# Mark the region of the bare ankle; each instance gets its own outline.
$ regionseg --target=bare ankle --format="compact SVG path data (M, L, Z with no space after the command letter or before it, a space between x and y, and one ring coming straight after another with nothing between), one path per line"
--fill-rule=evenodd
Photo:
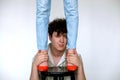
M48 51L46 50L38 50L38 53L48 53Z
M68 49L67 53L75 53L75 49Z

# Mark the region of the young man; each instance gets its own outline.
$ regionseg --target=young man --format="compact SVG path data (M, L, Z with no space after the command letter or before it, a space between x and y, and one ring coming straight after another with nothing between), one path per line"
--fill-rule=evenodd
M37 41L38 53L48 53L48 49L47 45L48 39L48 30L49 18L51 6L51 0L36 0L36 23ZM68 40L67 45L67 50L68 48L67 52L68 54L73 53L74 53L76 48L76 44L78 29L79 16L78 13L78 0L63 0L64 4L64 9L67 25L67 32L68 30L67 37ZM38 66L41 67L41 71L46 71L48 66L47 62L43 62L45 63L42 63ZM75 66L76 68L75 64L74 66L71 64L66 64L68 65L67 69L70 70L74 70L76 69ZM70 66L72 67L69 67Z
M78 68L75 75L76 75L76 80L86 80L84 72L82 60L80 56L79 57L76 51L74 52L77 54L72 53L74 54L67 54L68 56L66 57L66 53L67 49L66 48L67 40L67 36L66 21L65 19L57 19L53 21L49 24L48 32L49 34L49 39L51 42L48 46L48 54L46 53L43 54L37 53L34 58L32 65L31 76L30 75L30 80L39 80L38 71L37 66L38 68L38 65L46 61L48 62L48 66L51 67L55 66L57 67L62 66L66 66L66 63L70 63L77 66ZM70 80L70 78L68 77L66 77L65 80ZM51 80L51 78L48 78L48 80Z

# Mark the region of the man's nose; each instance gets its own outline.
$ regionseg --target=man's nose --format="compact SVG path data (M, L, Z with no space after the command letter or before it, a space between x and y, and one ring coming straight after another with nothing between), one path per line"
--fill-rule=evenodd
M60 38L61 43L62 42L64 42L64 37L62 35Z

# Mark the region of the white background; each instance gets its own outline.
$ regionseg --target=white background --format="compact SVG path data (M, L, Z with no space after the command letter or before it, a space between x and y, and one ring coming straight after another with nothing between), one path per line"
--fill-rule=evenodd
M87 80L120 80L120 27L120 0L79 0L79 17L80 17L78 34L77 47L78 52L82 55L83 60L84 64L85 73ZM36 42L36 30L35 26L36 18L36 1L34 0L0 0L0 80L29 80L29 78L31 70L31 65L33 58L37 51ZM63 18L64 16L63 4L62 0L52 0L52 2L51 7L52 5L50 20L52 20L55 18Z

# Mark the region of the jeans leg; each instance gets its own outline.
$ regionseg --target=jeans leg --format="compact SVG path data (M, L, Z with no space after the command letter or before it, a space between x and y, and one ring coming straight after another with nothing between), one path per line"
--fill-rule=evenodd
M50 13L51 1L52 0L36 0L36 10L37 8L36 13L36 30L37 44L38 50L47 50L48 35L48 26Z
M68 31L67 35L68 41L67 48L70 49L75 49L76 47L76 43L78 31L78 24L79 20L78 9L78 0L64 0L64 10L66 18L67 24L67 31Z

